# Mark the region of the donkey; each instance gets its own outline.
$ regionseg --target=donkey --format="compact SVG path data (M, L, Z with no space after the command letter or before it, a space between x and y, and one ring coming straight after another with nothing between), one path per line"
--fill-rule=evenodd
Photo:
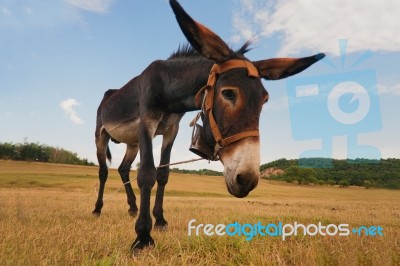
M158 60L153 62L140 74L118 90L110 90L106 92L97 112L96 140L100 185L98 197L93 214L101 214L103 192L108 173L106 159L111 157L108 147L109 140L128 144L125 156L118 170L125 185L129 207L129 213L134 216L138 213L136 199L129 181L130 168L140 147L140 167L137 178L137 183L140 190L140 211L135 226L137 237L132 246L133 252L155 244L151 236L152 224L150 209L150 196L152 188L157 181L156 197L153 212L155 219L154 227L163 230L167 225L163 212L163 199L165 186L168 181L169 167L156 168L153 155L152 139L157 135L163 135L160 164L168 164L170 160L171 150L179 128L179 122L186 112L201 110L197 118L201 117L204 126L200 130L201 137L211 154L204 152L203 157L220 160L224 167L224 177L228 192L236 197L244 197L257 186L259 178L260 152L259 141L259 119L263 104L268 100L268 94L262 83L261 78L268 80L281 79L299 73L322 58L324 53L304 58L280 58L257 61L251 61L243 55L249 50L249 41L235 52L217 35L209 29L191 18L176 0L170 0L170 4L182 31L192 47L182 47L166 60Z

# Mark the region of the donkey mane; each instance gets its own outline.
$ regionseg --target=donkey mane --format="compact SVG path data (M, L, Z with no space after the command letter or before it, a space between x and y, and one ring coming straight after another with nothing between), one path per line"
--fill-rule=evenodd
M184 43L186 44L179 45L177 50L172 53L168 59L171 59L185 57L204 57L194 49L189 43Z
M193 57L203 57L203 55L202 55L195 50L189 43L184 43L186 44L179 45L177 50L172 53L168 59L182 58ZM252 46L253 40L248 40L243 44L241 48L234 52L243 55L252 49L251 44Z

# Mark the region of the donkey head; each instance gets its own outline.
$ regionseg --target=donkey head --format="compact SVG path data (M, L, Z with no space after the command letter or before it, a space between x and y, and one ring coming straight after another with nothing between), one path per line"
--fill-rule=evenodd
M206 27L192 19L185 11L176 0L170 0L170 4L175 14L180 27L190 44L201 54L215 63L211 71L207 86L203 92L203 103L204 113L203 117L204 137L207 143L215 147L215 151L224 166L224 175L228 191L236 197L245 197L259 183L260 149L258 132L259 128L259 119L263 104L268 100L268 94L262 83L261 78L269 80L281 79L298 73L324 57L324 54L318 54L310 57L300 58L278 58L251 62L243 55L246 49L246 45L237 52L232 51L229 47L221 38Z

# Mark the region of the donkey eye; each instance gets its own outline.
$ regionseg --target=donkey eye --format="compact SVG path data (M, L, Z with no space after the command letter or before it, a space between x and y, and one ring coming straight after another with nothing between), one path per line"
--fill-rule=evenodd
M231 89L227 89L222 91L222 95L223 95L225 99L230 100L234 100L235 98L235 94L234 90Z

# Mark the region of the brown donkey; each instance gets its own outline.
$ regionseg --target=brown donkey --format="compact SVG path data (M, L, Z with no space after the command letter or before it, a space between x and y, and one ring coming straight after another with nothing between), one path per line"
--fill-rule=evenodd
M163 135L160 164L169 164L171 149L179 128L179 122L184 114L190 111L201 110L199 116L203 121L203 127L197 128L203 147L194 147L194 151L206 158L221 160L224 167L224 176L229 193L237 197L244 197L257 186L259 178L260 151L259 142L259 119L263 104L268 100L268 94L260 79L274 80L284 78L300 72L325 56L321 54L303 58L280 58L257 61L251 61L244 56L248 48L248 43L235 52L216 34L190 17L176 0L169 0L181 29L192 47L182 47L167 60L158 60L151 63L141 74L130 81L119 90L110 90L106 92L97 112L96 139L97 155L100 168L99 172L100 186L98 197L93 214L100 215L103 204L103 192L108 173L106 159L111 157L108 147L109 139L127 144L126 154L118 170L125 185L129 207L129 213L134 216L138 210L135 197L129 179L130 168L140 147L140 167L137 180L140 191L140 211L135 227L137 237L131 246L134 251L155 244L150 234L152 229L152 221L150 209L150 196L152 188L157 180L157 188L155 204L153 211L156 228L163 229L168 225L163 214L163 199L165 186L168 181L169 167L156 168L153 155L152 139L157 135Z

